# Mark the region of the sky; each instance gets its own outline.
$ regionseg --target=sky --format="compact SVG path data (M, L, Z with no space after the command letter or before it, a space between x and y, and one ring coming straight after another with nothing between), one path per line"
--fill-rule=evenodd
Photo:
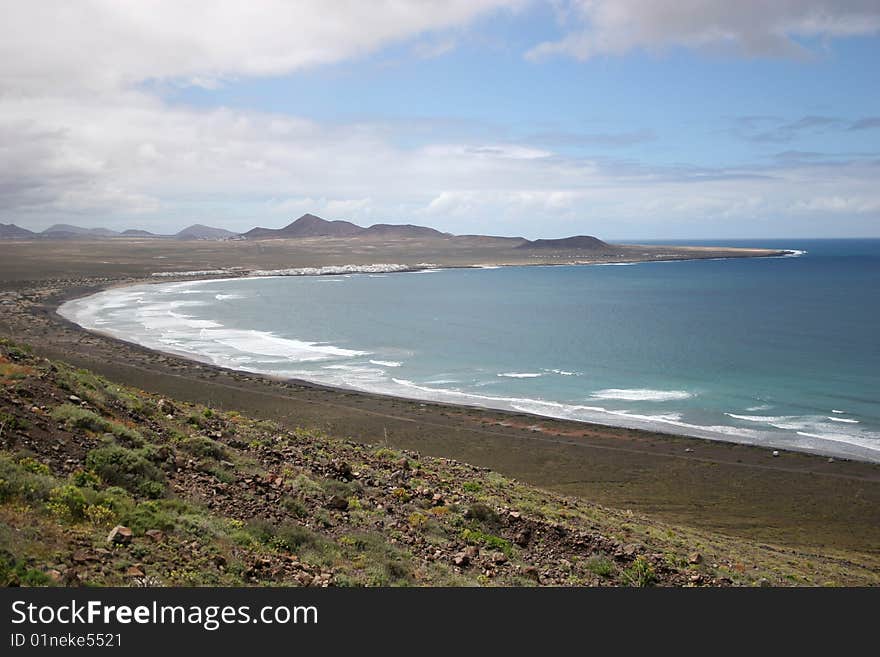
M256 225L279 228L305 212L360 223L416 223L451 232L546 237L591 234L610 239L880 236L880 5L877 0L411 0L337 0L193 2L150 0L0 1L0 221L38 230L56 223L171 233L196 222L242 232Z

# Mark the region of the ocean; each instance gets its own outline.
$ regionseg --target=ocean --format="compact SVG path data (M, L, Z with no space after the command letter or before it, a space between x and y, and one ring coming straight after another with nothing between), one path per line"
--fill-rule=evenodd
M796 240L711 241L715 245L764 247L797 250L797 256L590 266L548 266L434 270L418 272L248 278L144 285L111 290L65 304L60 312L80 325L149 347L225 367L398 396L521 411L541 415L880 462L880 240Z

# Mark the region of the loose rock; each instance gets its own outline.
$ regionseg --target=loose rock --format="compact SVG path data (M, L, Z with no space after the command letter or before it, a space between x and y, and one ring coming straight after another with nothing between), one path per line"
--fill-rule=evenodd
M122 525L117 525L112 529L108 535L107 540L108 543L120 545L126 545L131 543L133 534L131 529Z

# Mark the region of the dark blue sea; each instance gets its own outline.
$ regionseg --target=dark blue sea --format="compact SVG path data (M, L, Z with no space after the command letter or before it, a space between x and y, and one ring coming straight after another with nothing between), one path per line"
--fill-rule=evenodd
M253 278L148 285L114 290L68 304L61 312L81 324L146 346L234 368L407 397L516 410L530 413L880 462L880 239L715 241L711 244L792 249L804 252L790 257L669 262L603 266L510 267L379 274Z

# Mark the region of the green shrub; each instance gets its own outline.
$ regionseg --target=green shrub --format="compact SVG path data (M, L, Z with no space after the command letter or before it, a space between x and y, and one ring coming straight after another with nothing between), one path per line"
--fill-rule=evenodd
M124 511L119 517L120 522L131 528L134 533L140 535L149 529L160 529L164 531L172 531L176 526L176 513L162 504L160 500L148 500L140 503Z
M321 483L304 474L299 474L290 483L292 489L297 492L304 495L319 494L323 492L323 488Z
M97 503L107 507L119 515L129 510L134 507L136 503L127 490L117 486L111 486L99 492L96 499Z
M117 422L104 418L89 410L70 404L64 404L53 411L52 418L56 421L64 423L68 426L99 432L111 433L127 445L133 447L141 447L144 443L144 439L137 431Z
M602 557L593 557L587 564L587 569L591 572L598 576L608 578L612 577L616 571L614 564L609 559Z
M463 484L463 488L465 491L474 493L482 491L482 485L478 482L467 481Z
M40 475L51 475L51 472L48 466L30 457L24 457L18 460L18 465L27 472Z
M630 567L624 570L623 574L625 579L631 586L642 587L648 587L653 585L656 581L656 576L652 567L648 560L641 556L638 556Z
M496 528L500 526L501 522L497 513L492 509L486 505L481 503L475 503L470 506L465 513L465 517L473 520L485 526Z
M72 521L83 520L85 510L88 504L83 491L75 486L68 484L52 489L49 494L49 500L47 504L49 511L60 518Z
M30 425L26 420L18 418L17 417L5 412L0 412L0 426L7 430L26 430Z
M307 546L316 546L323 540L316 534L302 525L286 521L276 524L263 519L253 519L246 526L247 532L258 542L278 550L295 551Z
M186 419L186 422L200 429L204 428L206 425L205 418L195 413L189 414Z
M67 426L85 429L97 432L100 431L109 431L110 422L106 420L95 413L91 411L72 404L63 404L54 410L51 415L54 420L66 424Z
M402 456L401 452L385 447L382 447L375 450L374 455L378 458L388 461L393 460L399 460Z
M494 535L484 533L480 531L471 529L466 529L462 531L461 538L470 544L483 546L500 551L509 557L513 554L512 544L505 539Z
M180 448L185 451L195 456L202 458L211 458L217 460L228 458L228 453L225 447L216 441L204 436L194 436L186 438L180 442Z
M102 504L93 504L86 507L83 514L86 520L98 526L108 526L114 524L116 515L112 509Z
M43 502L49 499L49 491L58 485L56 479L42 472L35 472L31 470L33 461L25 459L26 465L17 462L6 455L0 454L0 502L18 499L28 502Z
M302 518L308 515L308 508L299 499L289 496L285 496L281 501L286 510L297 517Z
M87 488L98 489L101 484L101 480L99 476L90 470L76 469L71 475L71 480L74 485L83 488Z
M344 482L333 479L327 479L322 482L324 492L328 495L334 495L345 498L348 498L362 491L362 487L357 481L348 482Z
M411 558L399 548L389 543L386 536L375 532L359 532L343 536L339 540L339 544L346 548L345 555L352 565L363 569L362 583L371 586L403 586L412 585Z
M44 573L27 565L24 561L14 558L12 555L0 553L0 586L4 587L21 586L45 586L51 583L50 578Z
M116 445L108 445L89 451L86 460L86 466L100 477L106 483L123 488L130 492L153 498L161 496L164 492L163 474L148 458L152 452L147 448L134 450Z

